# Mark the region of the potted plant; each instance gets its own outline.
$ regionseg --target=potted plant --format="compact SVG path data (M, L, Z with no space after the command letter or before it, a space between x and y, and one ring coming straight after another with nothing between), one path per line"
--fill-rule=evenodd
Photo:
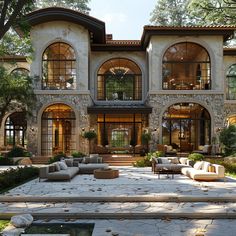
M145 153L149 152L148 151L149 142L151 139L151 134L148 132L144 132L141 137L142 143L145 147Z
M95 131L93 130L91 130L83 133L83 137L89 141L89 152L90 154L91 146L91 141L97 137L97 135Z

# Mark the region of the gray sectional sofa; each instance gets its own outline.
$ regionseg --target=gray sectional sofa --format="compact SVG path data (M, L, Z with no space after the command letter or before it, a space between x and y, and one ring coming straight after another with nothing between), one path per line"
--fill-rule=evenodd
M92 154L90 157L80 158L73 158L65 159L59 162L56 162L46 166L40 168L39 175L39 182L41 179L56 180L68 180L72 179L75 175L80 174L93 174L94 169L108 169L110 165L106 163L102 163L102 158L97 155Z

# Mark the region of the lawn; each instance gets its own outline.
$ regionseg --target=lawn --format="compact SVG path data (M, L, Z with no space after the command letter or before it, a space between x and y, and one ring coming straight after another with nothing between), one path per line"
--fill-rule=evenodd
M0 233L9 223L9 221L7 220L0 220Z

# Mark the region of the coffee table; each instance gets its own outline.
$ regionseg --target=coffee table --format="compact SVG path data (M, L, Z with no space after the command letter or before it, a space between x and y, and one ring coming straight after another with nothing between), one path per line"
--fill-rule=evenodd
M160 169L155 172L157 175L158 173L158 179L160 179L160 175L162 174L166 174L168 178L170 173L171 177L172 175L172 179L174 179L174 174L176 174L176 172L170 169L164 168L162 169Z
M108 169L98 169L94 170L94 178L99 179L109 179L118 178L119 176L119 170L110 169L110 168Z

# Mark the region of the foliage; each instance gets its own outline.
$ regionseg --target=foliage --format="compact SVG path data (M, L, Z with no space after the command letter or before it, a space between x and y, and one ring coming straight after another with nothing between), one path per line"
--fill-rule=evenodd
M65 154L61 152L62 153L59 153L56 155L50 158L48 163L50 164L61 160L62 159L63 159L67 158L66 154Z
M236 1L234 0L191 0L189 4L188 9L192 16L196 18L199 25L210 25L212 24L217 25L235 25L236 15L235 16L236 5Z
M148 132L146 132L142 134L141 139L143 145L147 145L148 143L151 139L151 134Z
M12 165L13 165L13 159L11 159L7 157L0 156L0 166L3 165L1 166L7 165L5 166Z
M189 154L188 159L196 162L197 161L201 161L205 158L204 157L202 154L198 153L191 153L193 154Z
M9 222L8 220L0 220L0 232L6 228L8 226Z
M88 6L90 0L39 0L41 1L36 1L35 6L35 7L40 8L51 7L55 6L60 7L71 8L71 9L79 11L86 14L89 14L90 9Z
M164 153L161 151L157 151L152 153L151 152L151 156L156 157L164 157Z
M7 157L12 157L10 158L15 157L25 157L26 155L26 150L24 148L17 146L13 147L10 151L9 153L8 151Z
M158 0L156 5L152 13L151 12L151 17L150 21L155 25L166 26L178 26L191 25L195 24L195 21L188 11L188 5L190 1L191 0Z
M150 156L147 156L143 157L143 158L139 160L134 163L133 164L134 167L151 167L152 165L152 163L149 157Z
M16 169L14 169L12 168L1 173L0 174L0 187L1 191L10 188L14 187L19 184L25 182L25 181L34 177L37 177L39 172L39 169L35 167L20 167Z
M96 135L95 131L86 131L88 132L84 132L83 137L89 140L89 141L97 137L97 133Z
M83 153L78 151L79 152L73 152L72 155L74 158L84 157L87 156Z
M227 157L235 152L236 152L236 126L232 125L227 126L229 127L223 129L220 133L219 137L220 143L222 143L224 146L224 152Z
M21 109L22 110L29 112L27 113L29 114L33 107L35 103L36 99L36 97L34 93L32 82L32 78L27 75L22 75L14 73L8 73L5 68L0 66L0 120L0 124L2 124L2 120L8 111L9 112L17 107Z

